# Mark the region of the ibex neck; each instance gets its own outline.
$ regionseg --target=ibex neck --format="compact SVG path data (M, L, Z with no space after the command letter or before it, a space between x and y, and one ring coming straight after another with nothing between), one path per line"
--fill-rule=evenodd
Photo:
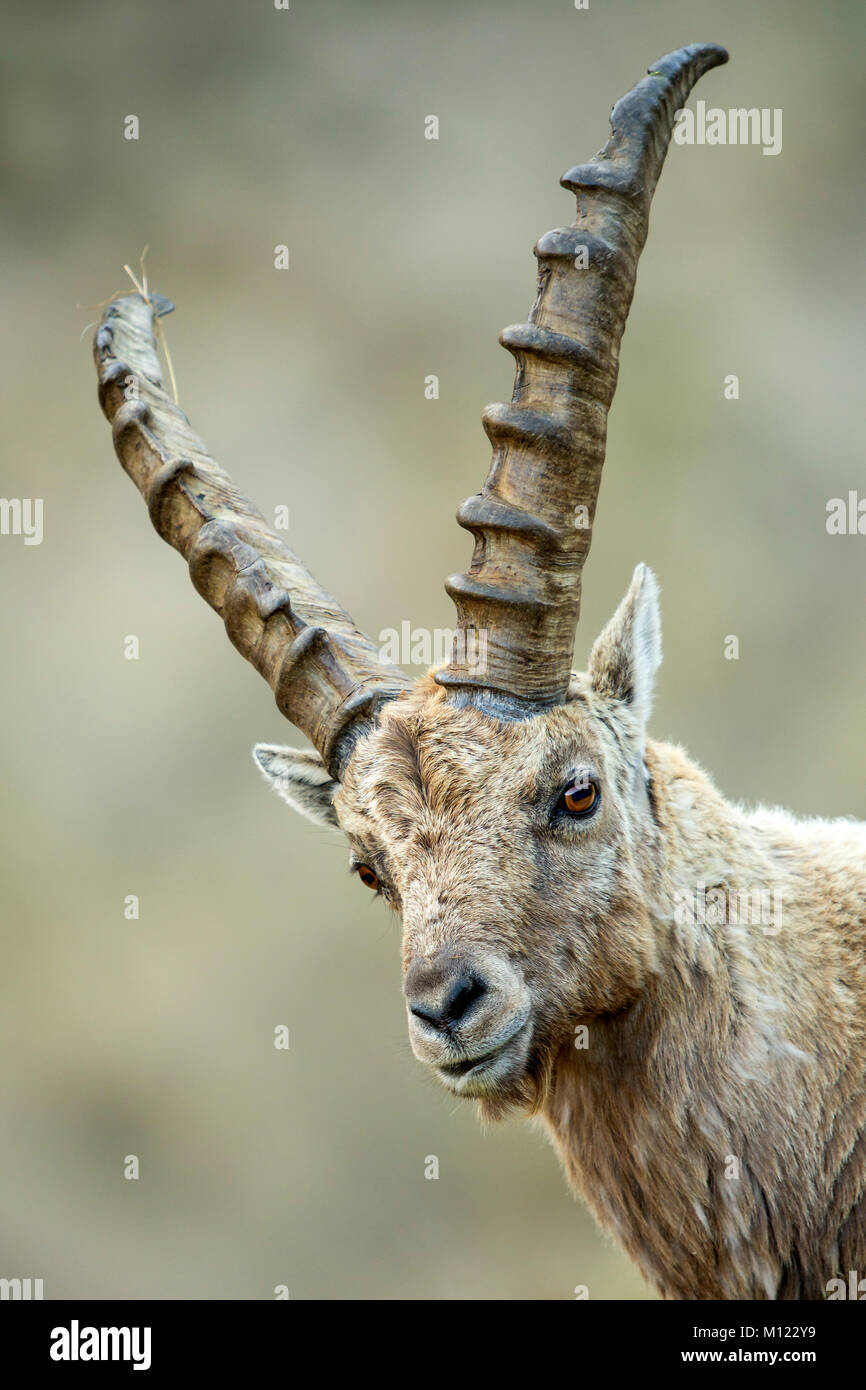
M728 804L680 751L656 745L647 752L663 846L656 901L649 905L663 951L638 1003L618 1016L589 1021L585 1046L563 1048L544 1113L572 1183L664 1296L700 1298L818 1297L843 1253L813 1227L827 1213L826 1231L838 1231L842 1219L832 1213L839 1156L827 1153L830 1142L856 1148L864 1116L832 1114L862 1082L863 1063L849 1061L857 1033L856 993L864 988L863 911L852 901L866 886L864 873L838 906L846 931L828 919L826 903L833 867L820 859L821 822L806 827L772 814L750 817ZM743 919L741 894L750 894Z

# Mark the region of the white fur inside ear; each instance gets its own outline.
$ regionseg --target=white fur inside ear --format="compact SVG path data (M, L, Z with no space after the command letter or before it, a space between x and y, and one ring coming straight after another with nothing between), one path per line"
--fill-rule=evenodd
M654 575L646 565L640 564L635 570L630 590L636 589L632 635L634 671L633 702L641 721L646 724L652 709L656 674L662 662L662 650L659 587Z
M318 825L337 827L338 823L333 806L333 798L340 784L332 779L318 754L312 751L295 749L279 745L260 743L253 749L253 759L266 779L282 799L295 810Z
M593 687L600 695L629 705L643 727L651 714L656 673L662 661L661 626L658 583L646 564L636 566L629 589L616 611L594 644L589 660L589 673Z

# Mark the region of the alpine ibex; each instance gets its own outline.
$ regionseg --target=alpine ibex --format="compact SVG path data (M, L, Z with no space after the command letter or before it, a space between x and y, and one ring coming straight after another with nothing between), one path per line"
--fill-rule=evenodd
M258 744L254 758L284 799L304 815L345 832L358 878L403 917L405 990L412 1050L456 1095L476 1099L485 1118L519 1108L543 1120L575 1188L665 1297L821 1298L830 1279L866 1265L866 826L731 806L680 749L644 737L661 650L657 585L649 569L639 565L624 600L594 644L585 674L571 673L574 637L623 333L654 192L679 110L699 76L728 58L718 45L693 45L663 57L611 113L612 136L601 153L560 180L578 196L576 222L539 240L537 295L527 323L507 328L500 339L517 360L513 401L486 409L483 422L495 453L487 481L457 515L476 540L469 571L446 582L459 620L450 662L414 683L386 661L208 455L161 383L154 322L173 305L146 291L112 301L95 336L100 396L122 464L144 496L157 531L187 558L194 586L223 619L232 642L271 684L279 708L318 751Z

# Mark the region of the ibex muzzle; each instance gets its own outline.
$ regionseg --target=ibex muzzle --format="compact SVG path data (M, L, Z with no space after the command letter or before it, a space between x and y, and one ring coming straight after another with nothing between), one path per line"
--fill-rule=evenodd
M357 878L402 916L405 989L412 1049L454 1093L476 1098L483 1115L495 1117L516 1106L542 1117L573 1184L663 1295L690 1298L819 1298L838 1270L866 1269L866 826L734 807L678 748L650 740L646 731L661 652L658 585L641 564L620 606L593 646L585 673L572 673L573 644L623 334L649 214L677 112L702 74L728 57L717 45L694 45L663 57L612 112L610 141L593 161L569 170L561 182L578 197L576 221L538 241L538 291L528 321L501 334L517 365L513 398L483 416L495 454L487 480L458 513L475 542L469 569L446 584L457 605L459 628L449 663L415 683L387 662L212 460L162 385L153 324L168 302L134 294L110 304L95 339L101 398L122 463L144 495L157 530L188 559L194 585L223 618L231 641L271 683L280 710L309 737L315 751L260 744L254 756L269 781L294 809L347 835ZM775 903L772 926L738 912L742 897Z
M509 1078L522 1074L531 1036L530 994L519 971L496 955L466 956L445 947L428 957L416 956L405 975L404 987L409 1018L409 1034L413 1051L417 1059L435 1068L445 1084L457 1094L478 1097L500 1089Z

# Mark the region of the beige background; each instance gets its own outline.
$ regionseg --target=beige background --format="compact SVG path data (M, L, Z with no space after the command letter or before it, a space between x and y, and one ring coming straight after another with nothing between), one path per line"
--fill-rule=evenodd
M595 1297L645 1298L646 1286L571 1198L544 1138L518 1119L487 1134L413 1062L405 1034L395 921L348 876L341 839L296 820L260 782L248 754L255 739L293 738L264 684L240 661L119 469L97 407L87 325L147 242L152 285L179 303L166 325L184 406L212 449L265 510L292 507L291 542L368 630L453 623L441 580L467 563L471 540L452 522L455 506L482 483L490 455L478 418L485 402L510 396L513 365L495 336L526 314L534 293L533 241L574 214L558 175L605 143L609 107L663 51L700 38L727 43L733 62L704 79L698 94L712 105L784 108L783 154L770 159L757 148L673 148L659 190L624 350L577 660L618 600L638 559L654 565L663 589L666 650L653 733L683 741L733 798L784 803L799 813L863 815L864 537L827 537L826 500L866 486L862 457L862 6L845 3L596 0L581 14L567 0L386 4L141 4L101 2L58 10L8 5L2 79L4 160L3 495L45 498L45 543L2 537L3 974L0 986L0 1276L44 1277L46 1296L270 1298L280 1282L297 1298L566 1298L583 1282ZM273 246L291 246L291 271L273 270ZM291 1052L273 1051L276 1023L291 1027ZM740 374L740 402L723 401L722 380ZM141 921L123 920L127 893L141 895ZM141 118L139 143L121 138L127 113ZM425 374L440 375L441 400L424 401ZM723 660L725 635L740 636L740 662ZM427 113L442 121L438 144L422 139ZM139 636L141 660L123 660L124 635ZM121 1174L128 1153L142 1162L138 1183ZM440 1181L422 1176L428 1154L440 1158Z

